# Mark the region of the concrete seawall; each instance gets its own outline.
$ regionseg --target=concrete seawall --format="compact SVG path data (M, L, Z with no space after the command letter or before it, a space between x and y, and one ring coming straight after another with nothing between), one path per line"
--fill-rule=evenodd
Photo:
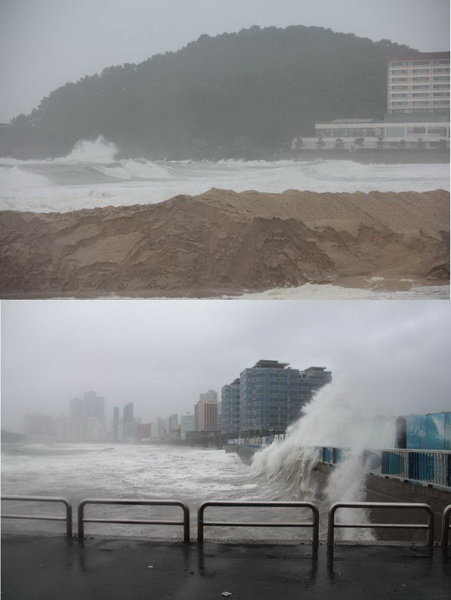
M369 502L424 503L430 505L434 512L435 541L440 540L440 532L443 509L451 503L451 488L392 477L368 473L364 485L364 498L354 499ZM415 524L426 523L427 517L423 510L412 510L406 511L390 509L374 509L369 511L370 521L374 523L396 523ZM382 529L377 534L378 539L390 541L398 540L417 541L425 541L425 531L394 530ZM318 496L321 497L331 474L336 467L325 463L318 463L313 470L313 478ZM227 449L237 453L243 463L250 465L254 454L260 449L256 446L236 446Z

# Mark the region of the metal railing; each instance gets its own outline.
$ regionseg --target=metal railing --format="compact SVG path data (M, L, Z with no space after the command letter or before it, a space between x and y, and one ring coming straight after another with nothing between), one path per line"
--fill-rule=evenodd
M440 541L442 549L443 554L448 558L448 548L449 534L449 530L451 526L450 522L451 516L451 504L446 506L443 512L442 519L441 539Z
M428 483L450 487L451 485L451 451L443 450L423 450L401 449L395 449L393 450L383 450L381 454L382 461L381 470L381 474Z
M179 525L183 526L184 536L184 543L190 543L190 515L188 507L180 501L171 501L139 499L83 499L78 506L78 535L79 539L84 539L84 523L108 523L125 524L168 525ZM116 505L136 505L159 506L177 506L183 509L183 521L155 520L140 520L122 519L100 518L85 518L84 514L85 506L89 504Z
M208 526L221 527L227 526L236 527L297 527L301 528L306 527L311 527L313 531L312 540L312 547L313 555L317 556L319 541L319 511L316 506L308 502L256 502L210 501L202 504L198 510L198 543L203 545L204 539L204 528ZM290 523L258 522L240 522L210 521L206 522L204 519L204 513L207 507L239 507L262 508L266 507L277 508L307 508L311 510L313 517L313 522L309 523L300 522Z
M72 507L66 498L52 497L27 496L1 496L2 503L4 501L42 502L51 503L61 503L65 506L66 512L66 517L59 517L51 515L31 515L9 514L3 514L0 516L4 519L14 519L37 520L62 521L66 521L66 533L67 537L72 537Z
M317 557L319 542L319 510L314 504L307 502L252 502L210 501L202 504L198 510L198 543L204 544L204 528L209 526L216 527L307 527L312 527L312 549L314 557ZM328 520L327 545L329 558L333 558L335 528L353 528L420 529L427 530L426 546L432 554L434 541L434 512L427 503L344 502L335 504L329 509ZM136 499L84 499L78 506L78 538L83 539L85 534L84 523L103 523L183 526L183 536L185 544L190 541L190 511L186 505L178 501L172 501ZM308 523L262 522L244 522L204 521L204 511L209 507L308 508L312 513L313 521ZM118 505L175 506L182 508L183 514L183 521L98 518L85 518L85 507L89 504ZM428 522L420 524L386 523L335 523L335 514L339 508L376 509L393 509L422 510L428 514ZM46 520L51 521L64 521L66 525L66 535L71 538L73 534L72 507L67 499L56 497L20 496L2 496L1 501L37 502L60 503L64 505L66 513L65 517L49 515L1 514L3 519ZM449 532L451 528L451 503L443 510L440 544L444 555L448 557Z
M334 545L334 536L335 528L366 528L373 529L377 528L396 529L427 529L427 540L426 544L431 555L433 551L434 537L434 513L432 509L428 504L420 503L397 503L375 502L343 502L334 504L329 510L328 519L327 548L329 558L333 559ZM335 521L335 513L340 508L348 508L369 509L373 508L388 509L393 509L422 510L428 513L428 524L416 524L386 523L337 524Z

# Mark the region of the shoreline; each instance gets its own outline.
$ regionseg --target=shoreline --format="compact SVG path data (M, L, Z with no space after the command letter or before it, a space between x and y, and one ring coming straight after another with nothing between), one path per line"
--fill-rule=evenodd
M192 288L175 289L109 290L78 290L33 292L21 293L19 298L18 293L2 293L2 300L14 300L18 299L27 300L43 299L54 300L73 300L77 299L102 300L152 299L157 300L194 300L198 299L227 300L254 299L271 299L271 295L278 300L302 299L329 300L351 299L354 294L362 293L362 298L373 299L377 300L379 295L389 295L396 299L396 295L401 296L410 293L414 295L418 294L420 300L424 298L421 293L424 289L425 296L431 291L431 299L450 299L450 285L448 281L434 281L422 279L413 279L408 281L404 279L379 281L371 286L367 278L362 278L360 285L357 277L343 278L333 282L315 284L307 283L299 286L274 288L255 289L207 288L196 289ZM348 296L340 290L345 290L350 292Z

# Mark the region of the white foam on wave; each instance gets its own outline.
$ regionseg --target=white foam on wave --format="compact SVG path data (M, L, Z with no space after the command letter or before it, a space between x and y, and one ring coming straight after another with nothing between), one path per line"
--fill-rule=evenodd
M79 140L74 146L70 154L64 157L56 159L53 162L61 164L68 163L79 163L104 164L113 163L119 151L115 144L107 140L102 136L98 136L96 140Z
M388 300L390 299L403 300L450 299L450 289L448 285L430 286L412 286L409 290L395 291L385 291L360 288L345 287L329 284L306 284L301 286L286 288L275 288L260 292L253 293L249 292L236 296L223 296L224 299L255 300L341 300L348 299L371 300ZM369 278L378 282L384 278Z
M95 140L83 139L76 142L71 152L67 155L61 157L45 159L30 159L24 160L7 157L0 157L0 166L21 166L71 164L109 164L115 162L115 158L119 151L117 146L102 136L98 136Z
M361 410L358 400L351 392L352 388L342 381L328 385L318 392L311 402L303 408L303 415L295 423L288 427L285 440L274 443L269 447L255 454L252 465L252 473L264 479L268 488L272 485L275 494L280 490L289 491L293 497L320 503L322 510L327 510L334 502L355 501L363 500L365 479L368 471L368 466L362 459L362 450L370 448L392 447L394 440L394 419L386 419L376 418L367 407ZM324 446L345 449L342 462L335 466L325 488L321 491L321 482L314 470L321 458L319 448ZM343 510L340 517L351 523L367 522L367 515L362 511L353 511L346 515ZM347 532L343 535L343 539L353 539L354 533ZM366 532L366 539L372 539L372 532ZM362 538L361 531L357 537Z
M2 194L8 193L10 194L25 188L38 188L51 185L50 179L42 175L30 172L17 166L13 166L9 167L5 166L0 166L0 187L2 190Z
M142 159L138 160L128 159L122 159L117 164L110 166L97 167L98 170L106 175L120 179L126 180L141 179L167 179L170 175L167 168L164 167L149 160Z
M268 193L280 193L288 189L306 190L317 192L368 192L375 190L382 192L416 191L421 192L439 188L449 190L449 165L442 164L362 164L348 160L323 160L299 161L295 160L267 161L222 160L217 162L207 161L153 161L143 158L117 159L118 147L100 135L96 140L80 140L68 155L54 159L22 161L9 158L0 159L0 167L21 169L2 174L7 180L0 193L0 209L41 212L65 212L79 209L160 202L180 194L193 195L201 194L211 188L228 189L241 192L251 189Z

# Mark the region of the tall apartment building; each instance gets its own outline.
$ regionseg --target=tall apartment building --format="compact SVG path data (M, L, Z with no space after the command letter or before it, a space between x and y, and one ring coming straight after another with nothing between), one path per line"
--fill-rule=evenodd
M195 423L196 431L217 431L218 427L217 421L218 413L218 403L217 392L213 390L210 390L205 393L200 394L200 398L195 407Z
M319 367L313 366L306 369L300 373L301 377L301 392L303 404L309 402L312 398L315 392L332 381L332 375L330 371L327 371L325 367Z
M221 391L222 405L222 429L224 433L229 433L238 432L240 429L240 380L238 377L230 384L223 386Z
M112 441L116 442L119 441L120 435L120 418L119 407L115 406L113 410L112 436Z
M99 441L105 438L106 433L105 428L105 399L99 396L94 391L90 391L84 393L82 398L74 398L69 401L69 439L76 441Z
M302 406L312 398L314 392L327 383L331 382L331 373L322 367L312 367L304 372L291 368L288 364L270 360L260 360L251 368L245 369L240 375L240 431L272 431L276 433L284 432L287 426L299 417Z
M195 418L193 414L180 415L180 424L181 438L186 440L186 433L195 431Z
M123 439L127 441L135 440L136 436L136 425L134 417L134 402L129 402L124 406L123 411Z
M134 404L133 402L129 402L124 406L123 411L123 420L124 424L133 422L134 420Z
M450 52L437 52L435 53L424 53L390 61L388 62L387 109L388 114L401 114L448 113L450 108Z

